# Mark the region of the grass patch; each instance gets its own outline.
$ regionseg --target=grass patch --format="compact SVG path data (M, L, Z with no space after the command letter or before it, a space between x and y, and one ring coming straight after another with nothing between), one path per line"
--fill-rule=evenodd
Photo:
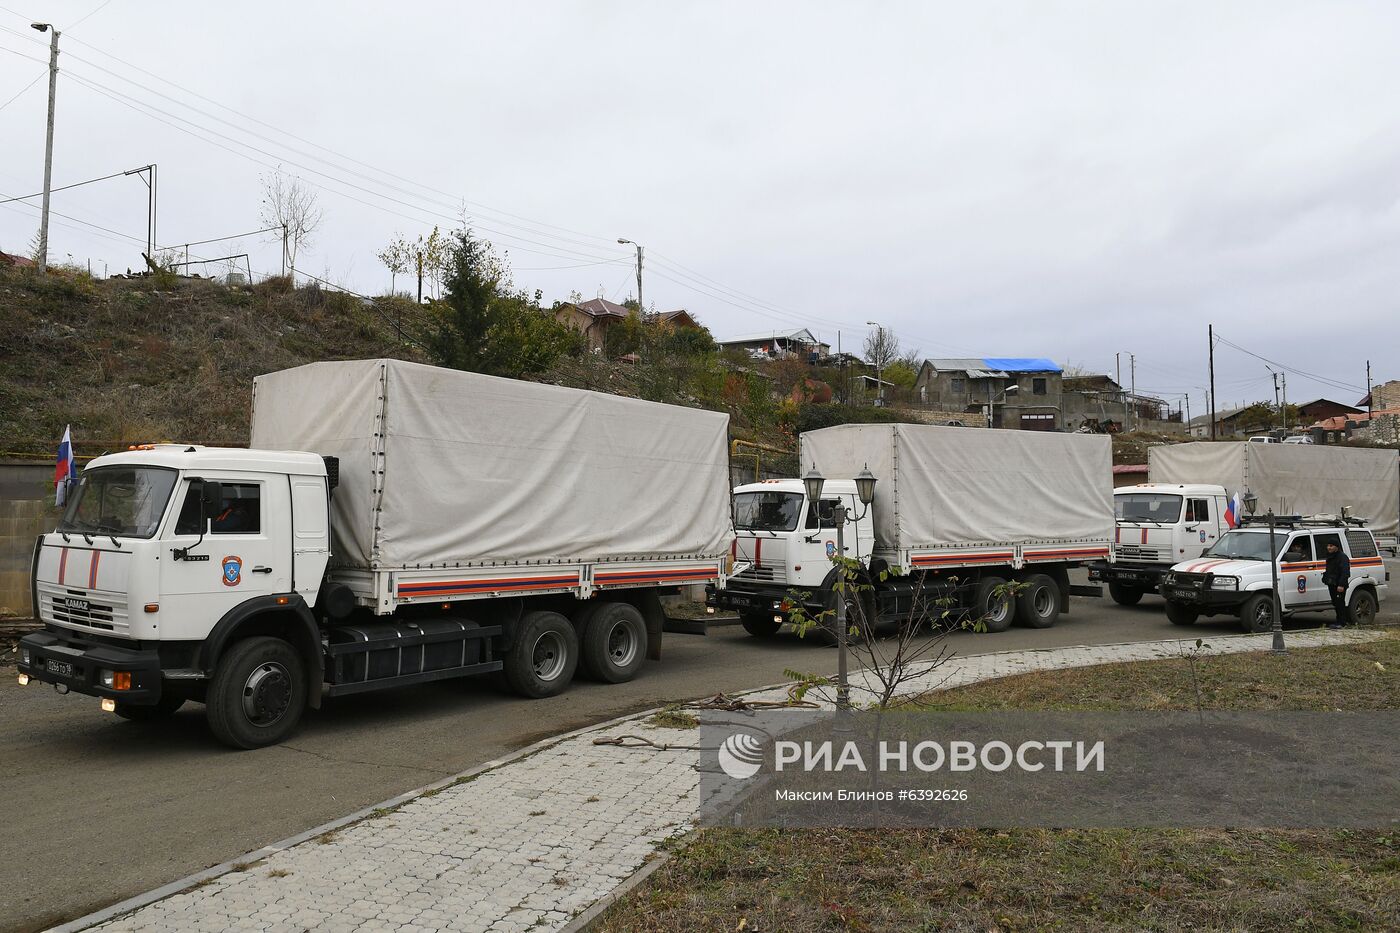
M697 728L701 721L695 716L682 710L679 706L671 705L664 708L646 720L646 724L656 727L683 730L692 730Z
M710 828L689 833L669 862L601 917L595 930L750 930L754 931L1132 929L1158 930L1393 929L1400 896L1400 831L1072 830L799 830ZM1392 635L1376 642L1292 651L1282 658L1263 653L1206 655L1197 664L1203 706L1214 709L1390 710L1400 705L1400 637ZM1188 662L1183 658L1024 674L926 695L920 707L968 711L1020 709L1191 710L1195 703Z

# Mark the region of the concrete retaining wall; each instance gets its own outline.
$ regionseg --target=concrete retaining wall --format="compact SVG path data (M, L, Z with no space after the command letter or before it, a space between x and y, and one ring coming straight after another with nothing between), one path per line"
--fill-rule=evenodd
M58 512L53 503L53 464L48 462L0 461L0 616L17 616L26 617L31 615L30 573L35 539L44 529L51 529L57 521Z

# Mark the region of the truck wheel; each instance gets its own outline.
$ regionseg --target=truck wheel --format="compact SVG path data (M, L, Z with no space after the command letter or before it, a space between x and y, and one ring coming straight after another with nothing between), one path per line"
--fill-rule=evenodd
M1374 621L1377 610L1377 601L1374 595L1367 589L1358 589L1353 595L1349 605L1349 612L1352 624L1357 625L1369 625Z
M1244 604L1241 610L1241 627L1245 633L1261 634L1271 632L1273 628L1274 614L1273 594L1269 592L1262 592L1251 596Z
M568 686L576 670L579 652L577 632L565 617L557 613L545 611L527 613L521 620L514 642L502 659L504 676L511 689L525 697L541 698L558 694Z
M591 614L579 634L580 663L588 677L610 683L619 683L631 680L641 667L646 655L647 636L645 622L640 612L631 604L619 602L610 602L604 604Z
M1014 615L1014 599L1010 594L1003 592L998 594L997 589L1006 585L1007 581L999 576L984 576L979 581L975 590L973 605L974 623L979 621L985 624L985 631L990 633L1003 632L1010 628Z
M1198 619L1198 612L1180 603L1170 600L1166 600L1166 614L1169 621L1173 624L1183 626L1193 625Z
M211 730L220 741L234 748L249 749L280 743L295 730L304 712L307 696L306 676L301 658L291 645L279 638L260 636L241 641L232 646L220 661L209 686L206 702L206 715Z
M757 637L771 637L777 633L781 627L782 623L774 620L772 613L758 613L740 612L740 620L743 627L750 635Z
M1052 578L1044 574L1033 574L1024 580L1025 587L1016 598L1015 616L1018 622L1025 626L1038 629L1051 627L1055 624L1060 613L1060 589Z
M139 722L155 721L167 718L175 713L185 702L183 697L173 696L169 693L163 693L159 701L152 705L134 705L130 703L118 702L114 711L116 715L128 721Z
M1109 583L1109 594L1114 602L1120 605L1127 606L1137 605L1141 600L1144 594L1144 590L1116 583Z

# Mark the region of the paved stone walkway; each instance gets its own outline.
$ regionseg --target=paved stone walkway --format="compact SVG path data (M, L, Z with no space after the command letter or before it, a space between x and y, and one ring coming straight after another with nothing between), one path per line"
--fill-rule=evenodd
M319 931L552 931L566 926L572 918L606 896L650 859L661 841L686 831L698 808L695 752L632 750L592 744L598 736L642 733L657 742L692 745L696 732L660 729L641 723L646 714L579 734L447 787L429 791L398 808L282 850L93 928L110 931L314 930ZM1192 640L1011 652L956 659L907 686L910 693L1036 670L1179 656L1195 644ZM1287 635L1290 648L1367 641L1380 633L1317 631ZM1266 636L1211 636L1211 654L1266 649L1271 639ZM746 695L753 699L782 699L786 690L776 689Z

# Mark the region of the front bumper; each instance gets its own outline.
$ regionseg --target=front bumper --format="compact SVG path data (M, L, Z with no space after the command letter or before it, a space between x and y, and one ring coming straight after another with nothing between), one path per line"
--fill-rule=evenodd
M1169 582L1164 579L1159 588L1160 595L1172 602L1198 608L1204 611L1237 611L1249 597L1253 595L1252 591L1217 589L1196 581L1185 583Z
M36 682L55 684L77 693L116 700L136 706L154 705L160 700L162 687L161 662L156 650L123 647L90 641L60 630L50 629L24 636L20 642L21 660L28 651L28 662L18 664L18 671ZM100 674L104 670L130 673L131 689L118 690L103 685Z
M770 585L737 583L731 577L722 590L711 584L706 589L706 605L714 608L769 615L781 615L786 617L793 604L793 594L781 584ZM820 611L821 606L808 600L808 611Z
M1169 568L1164 566L1120 564L1103 561L1097 561L1088 565L1088 579L1093 582L1099 582L1148 589L1160 587L1163 578Z

